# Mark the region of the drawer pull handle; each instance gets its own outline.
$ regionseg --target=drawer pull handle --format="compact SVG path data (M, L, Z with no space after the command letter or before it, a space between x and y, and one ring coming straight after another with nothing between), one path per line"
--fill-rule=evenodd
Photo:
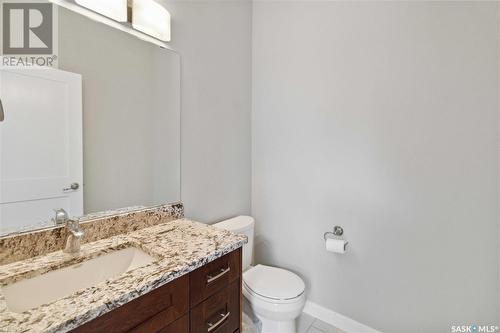
M230 271L230 267L228 267L224 269L221 269L220 273L214 276L211 275L207 275L207 284L211 283L216 280L218 279Z
M207 324L208 326L207 332L210 332L218 328L221 324L227 320L230 315L230 312L225 313L227 314L222 314L221 312L220 317L221 317L216 323L212 323L210 322Z

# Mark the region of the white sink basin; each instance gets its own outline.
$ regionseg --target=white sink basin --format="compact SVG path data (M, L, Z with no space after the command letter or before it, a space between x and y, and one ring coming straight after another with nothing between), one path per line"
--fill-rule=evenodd
M138 248L130 247L99 256L81 263L66 267L8 285L1 288L7 306L10 311L20 313L27 310L32 309L70 295L79 290L91 287L110 278L117 277L126 272L153 262L156 260Z

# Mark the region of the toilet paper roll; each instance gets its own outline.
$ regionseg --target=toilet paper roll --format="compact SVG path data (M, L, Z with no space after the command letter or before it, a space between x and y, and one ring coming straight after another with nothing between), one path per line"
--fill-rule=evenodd
M341 239L337 239L329 238L326 241L326 250L330 252L338 253L342 254L346 252L348 243L347 241Z

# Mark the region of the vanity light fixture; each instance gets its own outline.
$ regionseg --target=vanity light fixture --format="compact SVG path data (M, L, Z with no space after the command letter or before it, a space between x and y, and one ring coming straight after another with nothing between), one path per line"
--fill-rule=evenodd
M123 22L127 22L127 0L74 0L79 5L89 9L95 12L110 18L116 21Z
M132 0L132 26L136 29L163 41L170 41L170 13L162 6L153 0Z
M166 42L171 41L170 24L170 14L167 9L154 0L49 0L50 2L85 16L93 20L107 25L130 34L145 41L150 42L166 49L171 49Z

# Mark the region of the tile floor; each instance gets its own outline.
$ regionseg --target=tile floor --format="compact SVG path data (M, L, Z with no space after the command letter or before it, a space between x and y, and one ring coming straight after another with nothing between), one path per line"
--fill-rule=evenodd
M309 315L303 312L297 320L297 333L346 333L335 327ZM244 302L243 327L243 333L260 333L261 327L262 327L260 321L253 314L247 302Z
M345 333L337 328L320 320L309 315L304 313L298 318L297 325L297 329L298 333Z
M297 333L345 333L345 332L308 314L302 313L300 317L297 320ZM244 298L243 307L244 311L243 320L243 333L260 333L261 328L261 324L259 320L254 315L247 300Z

